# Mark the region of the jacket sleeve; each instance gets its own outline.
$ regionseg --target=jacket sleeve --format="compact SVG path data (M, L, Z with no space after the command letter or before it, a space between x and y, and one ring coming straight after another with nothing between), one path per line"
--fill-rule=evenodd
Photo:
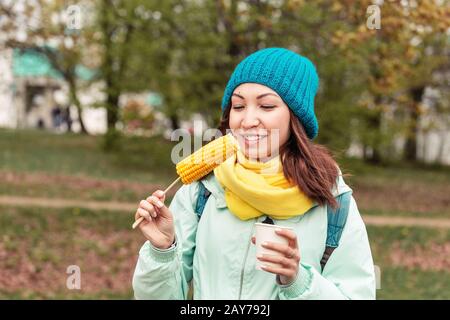
M189 283L192 279L193 273L193 259L195 248L195 242L198 219L193 207L193 199L195 199L196 185L194 183L190 185L183 185L176 193L169 207L174 217L176 238L175 245L168 249L164 250L157 249L147 240L139 251L139 255L132 282L135 299L174 299L178 300L187 299Z
M366 229L363 221L360 215L354 198L352 196L349 211L348 218L341 237L340 244L334 251L330 257L322 273L321 273L312 266L301 262L299 268L296 280L292 283L287 285L280 285L279 296L280 299L375 299L376 293L376 286L374 266L371 252Z

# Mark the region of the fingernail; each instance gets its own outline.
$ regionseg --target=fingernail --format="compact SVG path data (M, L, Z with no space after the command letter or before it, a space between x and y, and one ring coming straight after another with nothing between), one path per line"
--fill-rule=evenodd
M262 246L267 246L268 244L268 242L264 242L263 241Z
M257 257L258 258L262 258L264 256L262 254L258 254Z
M279 228L276 228L275 231L277 232L281 232L283 230Z
M160 201L158 200L157 203L158 208L161 208L165 205Z

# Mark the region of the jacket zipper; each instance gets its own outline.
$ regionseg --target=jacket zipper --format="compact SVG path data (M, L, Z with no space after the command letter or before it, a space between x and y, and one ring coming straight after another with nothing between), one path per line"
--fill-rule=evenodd
M238 300L241 300L243 285L244 274L246 262L248 254L248 252L250 247L251 237L253 233L253 225L252 227L250 237L246 250L243 262L243 265L241 270L240 285Z

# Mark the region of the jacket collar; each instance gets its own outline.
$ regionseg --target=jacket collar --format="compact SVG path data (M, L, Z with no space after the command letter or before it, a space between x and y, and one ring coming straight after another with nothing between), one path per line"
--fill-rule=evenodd
M223 208L227 207L227 205L225 199L225 191L216 178L213 172L212 172L203 179L202 181L204 185L211 193L215 198L216 200L216 207L219 208Z

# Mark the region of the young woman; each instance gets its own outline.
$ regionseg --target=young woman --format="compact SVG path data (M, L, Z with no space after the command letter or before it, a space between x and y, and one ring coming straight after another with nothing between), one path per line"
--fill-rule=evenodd
M375 299L375 282L374 267L366 230L353 197L350 198L347 218L338 246L332 253L323 269L321 263L326 245L328 226L327 209L338 209L337 197L352 191L345 183L340 170L327 149L311 142L318 132L318 124L314 111L314 100L319 83L315 67L308 59L284 48L268 48L253 53L240 62L230 78L222 100L223 114L220 129L223 133L230 128L241 147L237 153L220 165L201 182L211 194L200 219L194 209L201 189L199 182L181 186L168 208L164 204L164 198L160 189L140 204L134 219L145 217L139 228L148 240L141 248L133 279L135 299L187 299L190 281L193 281L193 299ZM278 234L288 239L288 246L267 242L266 247L281 253L282 257L256 256L254 233L255 222L262 222L291 227L293 231L279 230ZM255 269L256 260L278 263L280 267L264 267L263 271Z

